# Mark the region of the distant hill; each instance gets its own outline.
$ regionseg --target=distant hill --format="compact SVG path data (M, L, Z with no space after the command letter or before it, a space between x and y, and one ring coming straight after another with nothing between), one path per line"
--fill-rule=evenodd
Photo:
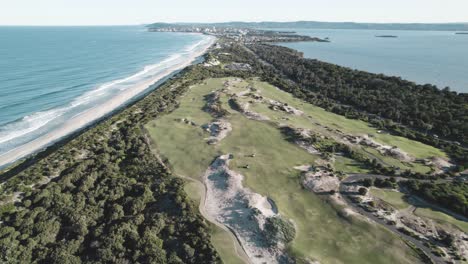
M213 23L176 23L172 24L162 23L156 23L148 25L148 27L159 27L171 25L191 25L203 27L211 26L222 27L262 28L305 28L328 29L366 29L389 30L423 30L446 31L468 31L468 23L365 23L343 22L328 22L306 21L297 21L295 22L235 22Z

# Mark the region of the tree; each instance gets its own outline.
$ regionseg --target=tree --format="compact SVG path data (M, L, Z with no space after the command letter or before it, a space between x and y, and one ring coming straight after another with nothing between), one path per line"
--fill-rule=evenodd
M368 189L364 187L360 187L358 190L359 195L364 196L368 193Z

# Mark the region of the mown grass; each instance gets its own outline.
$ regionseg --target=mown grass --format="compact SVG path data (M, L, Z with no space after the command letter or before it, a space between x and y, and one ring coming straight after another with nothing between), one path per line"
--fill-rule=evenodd
M386 190L375 188L370 189L370 194L382 200L391 205L397 209L401 209L400 210L408 208L411 205L405 201L403 193L391 190Z
M211 240L213 245L217 251L224 262L225 263L241 264L244 263L240 257L235 253L234 246L234 242L231 235L226 231L214 224L210 223L211 236ZM196 180L188 180L185 186L185 190L189 197L192 199L196 206L199 206L203 197L204 190L204 186L200 181Z
M462 221L442 212L428 208L422 208L416 206L416 210L414 212L415 215L425 218L428 218L436 221L442 224L448 224L456 227L465 232L468 232L468 222ZM404 199L404 194L396 191L379 189L377 188L371 188L370 194L386 202L396 208L401 210L409 207L411 205Z
M366 174L370 172L368 168L365 167L365 165L354 160L343 156L337 156L336 155L334 164L333 164L335 171L340 171L346 173L361 173Z
M306 113L306 115L311 115L312 119L323 125L334 129L338 129L346 133L357 134L367 134L372 135L374 140L380 143L392 146L396 146L416 158L427 158L435 156L447 158L447 156L443 151L428 145L401 137L382 133L378 133L378 129L372 127L367 123L363 121L351 119L326 111L324 109L305 103L289 94L274 87L269 84L263 82L253 81L254 85L262 90L262 94L267 97L275 100L287 103L292 106L298 108ZM292 116L288 116L294 122L298 122L303 127L309 127L311 122L303 117L299 118Z
M455 226L465 232L468 232L468 222L462 221L455 218L439 211L433 210L430 208L419 208L415 210L415 214L419 216L429 218L443 224L447 224L447 223Z
M412 263L416 261L414 254L405 244L390 232L374 224L348 217L341 217L335 209L323 199L301 187L300 173L292 167L307 164L313 164L317 157L286 141L274 123L253 121L232 110L229 119L233 127L231 134L216 146L207 145L204 140L208 135L199 128L176 121L177 118L188 118L200 125L211 120L211 116L201 110L204 104L203 96L213 90L222 87L223 79L211 79L206 84L194 87L182 98L180 107L172 113L149 123L147 127L160 153L168 159L175 173L200 180L203 173L216 156L230 152L235 156L230 167L242 173L245 177L244 184L256 192L272 198L276 203L282 215L293 220L297 228L297 236L288 250L294 255L311 259L316 259L323 263ZM217 237L214 231L213 243L222 255L230 255L221 252L233 252L232 243L226 243L227 236ZM245 83L238 86L240 90L245 87ZM241 168L248 163L249 169ZM255 152L255 158L248 157ZM224 104L227 98L223 98Z

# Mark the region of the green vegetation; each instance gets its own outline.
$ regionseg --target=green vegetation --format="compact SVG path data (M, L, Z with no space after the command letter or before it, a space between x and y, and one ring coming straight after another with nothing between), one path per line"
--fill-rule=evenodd
M261 95L267 98L284 103L304 111L305 115L287 115L281 111L275 111L263 104L252 104L250 108L254 111L267 116L276 122L294 127L310 129L319 134L315 137L325 136L329 138L327 141L319 138L313 142L318 149L324 148L323 144L330 145L330 143L336 145L335 151L345 151L349 152L350 148L342 145L338 146L335 142L341 140L342 135L371 135L373 140L378 143L391 146L396 146L410 155L416 158L426 158L437 157L446 158L446 154L438 149L428 145L401 137L382 133L379 133L377 128L371 126L367 123L360 120L350 119L324 110L324 109L314 106L294 97L290 94L276 88L269 84L255 80L250 83L262 91ZM431 168L420 163L414 162L403 162L395 158L381 154L379 151L368 147L359 147L357 146L350 149L355 153L349 155L354 161L347 164L354 163L358 165L351 168L355 174L363 170L365 165L369 170L374 169L381 170L381 167L375 168L375 164L371 164L371 159L376 159L379 163L385 167L394 167L419 173L427 173L431 171ZM385 170L384 174L390 173Z
M216 250L219 254L223 262L227 264L245 264L245 262L237 255L236 250L234 245L233 236L226 231L217 226L212 224L211 227L211 241ZM241 251L238 248L237 251Z
M405 186L412 192L432 203L437 204L443 207L451 210L468 218L468 183L464 182L438 183L427 182L421 183L415 181L409 181Z
M275 123L271 121L262 122L248 119L238 112L230 108L224 94L220 101L229 112L227 119L233 127L232 132L217 145L208 145L205 140L209 135L200 128L177 121L186 118L200 125L210 122L213 117L202 109L205 105L204 96L214 90L223 88L224 79L211 79L192 87L180 100L179 107L170 114L157 118L146 125L158 151L168 162L176 174L200 179L214 158L221 154L231 153L234 157L230 165L231 169L239 171L245 176L244 184L256 192L273 199L284 217L293 221L297 229L295 238L289 248L291 254L299 259L304 258L317 259L323 262L336 263L345 261L349 263L374 263L390 261L401 263L411 263L415 261L413 254L399 239L381 227L350 217L340 218L334 208L313 193L302 188L300 172L294 169L295 166L314 163L317 158L295 145L286 141ZM234 86L234 91L244 91L249 83L242 82ZM261 92L266 95L274 87L261 83ZM250 157L253 152L256 157ZM244 165L250 165L248 169Z
M164 166L156 160L149 147L148 140L141 128L142 124L166 111L170 111L175 105L175 98L185 91L199 72L193 68L183 72L180 79L170 81L137 103L58 148L39 154L37 161L33 158L12 168L1 175L2 183L1 189L2 197L0 235L0 262L5 263L189 263L210 263L221 262L210 242L209 228L185 193L183 180L171 176ZM17 199L13 207L12 198Z
M430 208L418 208L415 210L415 214L419 216L429 218L441 223L448 223L455 226L459 228L464 232L468 232L468 222L462 221L455 218L439 211L434 210Z
M432 219L442 224L449 224L457 227L463 231L468 233L468 223L464 221L455 218L447 214L436 210L437 209L420 207L419 205L414 205L416 208L414 214L418 216L427 218ZM372 196L376 197L380 199L394 207L401 210L406 209L412 204L408 203L403 193L391 190L387 190L372 188L370 192Z
M190 67L139 101L83 133L41 153L1 173L0 200L0 263L218 263L222 260L227 263L242 263L231 234L203 219L197 208L204 195L201 176L217 156L229 153L234 156L229 168L244 175L244 185L255 192L273 199L282 218L291 220L270 219L266 226L276 238L288 243L288 252L299 262L303 260L317 260L324 263L415 263L419 258L410 247L388 230L343 212L341 206L302 187L303 173L294 167L306 165L327 165L343 172L358 172L377 171L390 174L395 173L394 167L421 173L428 172L432 168L416 162L405 162L371 148L356 144L350 146L340 141L344 135L367 135L380 144L395 146L416 158L445 157L445 153L433 147L398 136L380 133L379 129L391 126L384 121L370 123L346 117L356 117L356 112L286 81L275 71L261 63L238 44L212 52L224 65L232 61L251 63L252 72L227 70L219 66L210 67L196 66ZM231 84L229 93L245 92L249 87L263 96L303 111L302 115L288 114L262 102L254 102L239 96L241 103L250 102L250 110L267 117L268 121L251 120L228 104L233 95L223 91L214 104L207 105L207 100L214 100L212 91L223 89L225 80L235 81L233 77L242 77L236 84ZM294 128L306 129L324 137L314 137L314 146L323 153L311 154L286 138L280 127L285 125ZM433 192L432 198L466 205L466 188L413 186L414 191ZM233 130L217 144L207 144L210 133L201 126L221 117L231 124ZM375 185L393 187L395 183L389 180ZM306 102L311 102L344 116L337 115ZM451 146L456 156L460 158L460 148ZM384 197L395 202L398 198L388 194ZM260 80L267 80L283 90L277 88ZM416 131L414 138L420 139L421 133ZM447 94L448 102L456 95ZM464 213L467 209L453 204Z
M300 52L287 48L273 45L259 44L253 44L248 46L257 56L274 66L272 67L262 66L266 74L265 79L269 79L278 87L314 104L344 116L368 121L380 129L385 129L402 136L446 149L449 154L463 165L468 163L468 151L451 142L440 140L427 132L430 132L462 142L467 144L468 126L467 111L468 98L467 94L458 94L447 89L439 90L435 87L430 85L417 85L399 78L359 71L310 59L304 59ZM278 78L274 78L279 72L295 82L287 82ZM414 128L410 130L407 126Z
M292 242L296 235L296 231L293 224L288 220L281 217L270 217L269 219L268 217L264 226L264 231L269 242L274 245L278 243L282 243L286 244Z
M336 171L340 171L346 173L361 173L365 174L370 172L370 170L363 164L352 159L345 157L341 156L337 156L335 157L334 168Z
M410 205L405 201L404 194L400 192L396 191L388 190L384 190L375 188L371 188L370 193L371 195L380 199L386 202L391 205L397 209L405 209L409 207Z

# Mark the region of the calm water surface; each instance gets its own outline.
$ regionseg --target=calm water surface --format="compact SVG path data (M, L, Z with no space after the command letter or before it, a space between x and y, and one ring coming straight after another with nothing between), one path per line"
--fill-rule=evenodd
M330 37L331 43L320 43L310 42L282 44L282 45L302 51L306 57L313 58L332 63L370 72L398 76L411 81L422 84L429 83L434 84L441 88L448 86L455 91L468 93L468 35L457 35L453 32L435 31L393 31L371 30L337 30L315 29L311 30L297 29L291 29L300 34L321 37ZM377 35L395 35L399 38L378 38Z

